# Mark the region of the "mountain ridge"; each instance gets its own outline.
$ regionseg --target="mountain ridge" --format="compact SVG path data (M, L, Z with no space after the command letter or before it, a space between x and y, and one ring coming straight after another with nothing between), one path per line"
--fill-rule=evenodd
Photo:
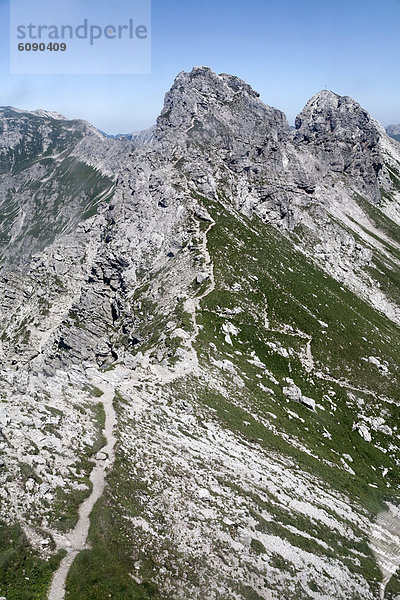
M67 211L67 229L44 234L40 246L5 240L0 286L1 425L1 529L10 552L28 565L23 574L8 560L0 569L0 592L12 600L16 593L29 594L27 576L44 599L58 563L70 549L83 500L92 497L91 473L102 472L107 485L92 512L87 547L71 548L77 554L66 579L66 596L71 600L97 597L235 600L261 598L367 600L395 597L399 589L398 517L400 462L398 434L400 203L400 155L397 143L353 100L323 90L310 99L291 132L284 113L263 104L254 90L240 79L199 67L179 74L169 90L152 139L135 147L129 142L107 140L68 121L70 130L53 131L50 118L33 116L28 128L16 122L13 136L23 149L34 138L35 161L43 162L56 187L49 194L29 156L25 165L1 128L0 134L6 158L1 188L4 208L36 180L36 198L24 222L43 231L43 220L36 209L39 198L49 219L62 163L72 157L107 178L103 199L86 187L76 204L97 208L85 218ZM72 183L86 178L68 169L62 204L68 208L77 194ZM115 419L112 465L101 450L110 447L109 416ZM23 528L26 546L15 544L11 528ZM29 195L20 201L18 211L27 210ZM18 167L19 187L9 184ZM46 155L46 139L57 148Z

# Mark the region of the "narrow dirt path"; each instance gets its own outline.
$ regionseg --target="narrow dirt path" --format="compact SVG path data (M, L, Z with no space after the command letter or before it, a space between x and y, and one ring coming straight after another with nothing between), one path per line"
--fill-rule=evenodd
M109 458L102 460L96 457L94 461L95 465L90 476L93 487L91 494L81 505L79 509L79 518L75 528L62 537L56 538L57 550L64 549L68 552L63 559L54 575L48 596L48 600L63 600L65 593L65 584L68 573L75 558L79 552L88 547L86 542L90 524L90 515L95 504L102 495L105 487L106 470L112 467L114 460L114 448L115 444L114 427L116 423L116 418L113 406L114 386L110 386L101 375L93 376L93 383L104 392L100 399L103 404L105 413L105 426L103 432L107 443L100 451Z

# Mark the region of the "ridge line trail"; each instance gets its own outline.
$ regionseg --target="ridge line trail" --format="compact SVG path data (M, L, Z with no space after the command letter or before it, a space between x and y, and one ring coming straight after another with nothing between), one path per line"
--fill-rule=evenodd
M83 501L78 510L79 518L74 528L63 536L54 536L57 546L57 550L63 549L67 550L67 555L61 560L60 564L53 577L48 594L48 600L62 600L65 596L65 585L67 576L74 560L79 552L90 547L87 543L87 539L90 523L90 515L97 500L102 496L106 484L105 480L106 472L113 464L115 455L114 450L116 439L114 433L114 427L116 423L116 415L113 407L114 385L110 385L102 376L96 373L93 377L93 383L98 384L104 393L98 400L103 404L105 415L105 425L102 431L107 443L99 450L108 456L108 460L93 459L94 467L90 476L93 487L89 496Z
M111 468L115 457L114 448L116 440L114 433L114 427L116 423L116 417L113 405L113 400L116 387L124 370L118 370L119 377L114 370L115 381L107 381L104 376L93 369L91 375L93 383L99 386L104 393L98 400L103 403L106 418L103 433L106 439L106 444L100 451L108 455L108 461L94 460L95 465L90 476L93 486L92 492L79 507L79 518L75 528L65 535L54 535L58 550L65 549L68 553L62 560L54 575L48 595L48 600L63 600L65 596L65 585L68 573L76 556L83 550L90 547L86 542L90 524L90 515L97 500L102 496L105 486L106 467ZM198 364L197 353L193 346L199 332L199 328L196 318L196 313L202 299L211 293L215 288L215 283L212 260L207 247L207 235L215 223L214 219L202 235L202 249L205 260L204 265L209 275L209 284L200 295L186 300L185 308L191 315L194 331L186 343L190 359L183 366L176 365L172 371L153 365L152 372L161 382L165 383L183 375L198 371ZM132 383L144 380L148 381L148 376L138 372L129 378ZM112 377L109 373L107 377Z
M193 297L186 299L184 303L184 310L189 313L193 328L193 333L183 341L182 347L185 349L186 353L185 359L180 361L171 368L158 364L149 364L145 354L145 360L141 362L142 374L137 369L134 375L130 377L131 381L137 382L141 380L149 382L149 377L156 377L159 383L166 384L171 382L178 378L187 376L191 374L199 374L200 370L197 352L194 347L195 342L200 330L196 316L201 300L210 294L215 288L214 265L207 247L207 236L209 232L216 223L213 219L207 228L202 234L201 248L204 259L203 267L208 275L207 285L202 293ZM146 351L147 357L151 351Z

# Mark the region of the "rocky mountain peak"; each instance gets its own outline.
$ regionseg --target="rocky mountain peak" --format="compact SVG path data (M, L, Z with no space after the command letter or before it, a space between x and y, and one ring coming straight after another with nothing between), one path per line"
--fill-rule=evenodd
M281 111L265 105L259 98L259 94L238 77L226 74L217 74L208 67L201 66L193 68L190 72L178 73L173 85L165 97L164 107L157 121L156 139L170 138L171 131L175 139L183 134L199 142L208 142L227 148L236 140L246 140L255 143L264 143L266 139L283 140L288 136L289 128L286 117Z
M232 99L233 95L239 91L243 91L250 96L255 98L259 98L260 94L252 89L250 85L238 77L230 74L223 73L219 74L215 73L212 69L206 66L195 66L189 73L183 71L178 74L171 89L182 85L186 87L189 86L198 90L202 93L209 93L211 89L213 94L223 100L227 100Z
M341 96L329 90L323 90L313 95L295 121L294 141L301 145L313 146L312 152L318 154L327 164L330 170L361 178L364 185L375 188L375 196L379 198L379 190L377 186L377 179L383 176L384 166L384 161L379 149L379 143L381 132L375 121L364 108L349 96Z
M339 141L356 142L361 140L369 142L371 148L377 144L379 135L375 122L366 110L357 102L349 96L341 96L329 90L322 90L313 96L306 105L302 112L297 117L295 123L298 139L304 138L304 140L312 139L316 141L326 135L330 135Z
M364 108L349 96L341 96L329 90L321 90L310 99L303 110L296 118L295 125L297 132L297 139L316 139L325 134L332 134L338 139L354 141L362 137L377 142L378 134L373 120Z

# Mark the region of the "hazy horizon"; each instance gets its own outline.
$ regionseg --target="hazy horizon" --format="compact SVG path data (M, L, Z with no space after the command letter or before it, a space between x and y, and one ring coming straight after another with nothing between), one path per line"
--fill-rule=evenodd
M59 113L64 117L71 120L75 119L88 121L92 125L96 127L100 131L110 136L114 136L119 134L123 135L125 134L138 133L147 130L156 124L156 120L159 114L159 113L155 116L154 121L143 127L135 129L127 129L119 131L114 131L110 132L99 127L94 123L78 115L68 116L53 108L43 107L28 108L24 106L18 106L7 104L9 105L1 105L0 108L4 108L9 107L24 111L32 112L41 110L49 112ZM400 116L398 122L381 123L384 127L400 125ZM295 117L292 121L287 117L290 126L294 126ZM295 116L300 113L304 106L301 106ZM282 110L279 106L275 106L276 109ZM267 104L262 97L260 99L266 104ZM200 66L199 64L194 66ZM315 94L319 92L319 89ZM336 90L330 90L334 92ZM375 118L373 114L371 116ZM313 94L309 99L314 95Z

